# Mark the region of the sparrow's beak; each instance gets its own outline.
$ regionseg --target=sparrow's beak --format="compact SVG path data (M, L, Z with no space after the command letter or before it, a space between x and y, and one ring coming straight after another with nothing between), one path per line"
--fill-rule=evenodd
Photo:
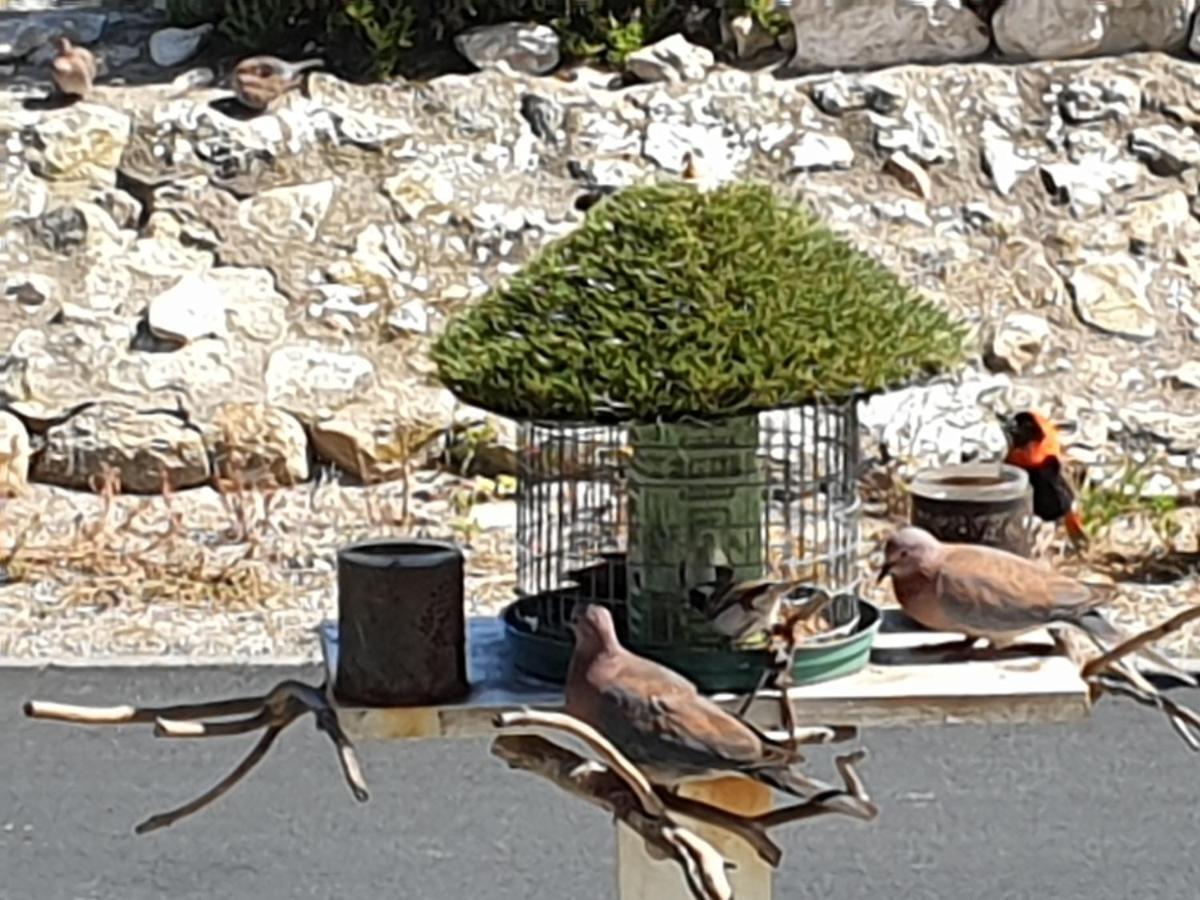
M877 584L881 583L890 573L892 567L891 563L885 560L881 567L875 583Z

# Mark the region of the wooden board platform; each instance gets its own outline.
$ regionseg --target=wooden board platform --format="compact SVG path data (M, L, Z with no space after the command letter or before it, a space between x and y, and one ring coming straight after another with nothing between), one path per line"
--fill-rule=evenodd
M967 723L1071 722L1088 718L1090 711L1087 690L1074 663L1056 651L1048 634L1035 634L1023 645L991 659L945 660L936 645L957 640L957 635L919 631L897 610L887 610L868 666L855 675L791 690L800 726L820 724L874 726ZM338 704L339 719L353 738L371 740L480 737L494 734L492 719L498 712L523 707L554 709L562 704L561 688L517 672L509 662L502 623L495 617L469 619L468 637L470 696L458 703L435 707L372 708ZM752 706L748 717L764 730L775 732L780 728L778 700L764 694ZM327 621L321 625L321 644L330 685L337 669L337 622ZM738 696L717 694L714 699L728 706L738 706Z

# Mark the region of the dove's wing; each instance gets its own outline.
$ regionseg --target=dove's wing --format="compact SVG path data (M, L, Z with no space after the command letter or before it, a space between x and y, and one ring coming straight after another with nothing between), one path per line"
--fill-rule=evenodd
M1025 630L1053 622L1074 619L1107 599L1102 593L1045 567L1019 557L981 546L948 547L935 577L935 586L939 602L955 622L982 633Z
M693 685L668 670L647 661L626 656L597 687L600 695L599 714L601 730L636 762L658 763L698 769L747 768L780 761L776 748L765 744L756 730L698 693Z

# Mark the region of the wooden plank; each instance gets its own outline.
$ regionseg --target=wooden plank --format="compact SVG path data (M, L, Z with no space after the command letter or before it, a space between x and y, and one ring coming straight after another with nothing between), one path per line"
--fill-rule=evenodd
M1041 633L995 659L946 660L937 645L957 640L957 635L915 631L897 611L888 610L868 667L851 676L797 688L791 691L799 723L873 726L972 723L1070 722L1086 718L1090 713L1087 690L1074 663L1056 651L1048 634ZM468 621L470 695L459 703L429 708L370 708L338 704L339 716L351 735L364 740L440 737L456 738L492 735L492 718L500 711L523 707L554 709L562 705L561 689L516 671L509 660L501 622L489 616ZM764 694L750 707L749 718L768 732L780 729L779 700ZM337 665L336 622L326 622L321 627L322 647L330 682ZM740 699L732 694L713 697L726 706L736 706Z

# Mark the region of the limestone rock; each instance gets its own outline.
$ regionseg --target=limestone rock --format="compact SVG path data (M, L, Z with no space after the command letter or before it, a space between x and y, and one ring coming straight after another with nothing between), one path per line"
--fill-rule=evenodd
M156 296L150 302L147 311L147 324L154 334L166 340L184 343L204 337L224 335L226 328L226 311L224 299L212 286L200 277L188 274L168 290Z
M625 62L626 69L643 82L683 82L700 80L714 63L714 56L710 50L691 43L681 34L674 34L655 43L640 49L629 55Z
M36 218L44 212L47 206L49 193L44 182L34 176L23 162L14 156L0 161L0 221L7 219L23 219Z
M130 116L110 107L92 103L78 103L40 116L33 130L34 150L28 158L35 174L52 181L92 180L110 184L115 183L116 171L130 138L132 123Z
M1095 54L1117 54L1140 50L1181 50L1187 42L1189 25L1196 7L1195 0L1123 0L1119 3L1101 2L1094 0L1006 0L995 13L992 24L997 45L1004 55L1022 58L1056 59Z
M1029 370L1046 348L1051 336L1050 324L1042 317L1031 313L1013 312L1005 316L995 331L989 348L988 365L994 371L1006 371L1014 373L1023 373Z
M446 417L428 413L415 415L411 406L407 409L399 396L385 394L348 405L332 416L315 422L312 427L313 445L318 455L365 483L392 480L402 477L406 462L419 461L427 455L432 440L444 430L448 421Z
M170 67L180 64L193 56L205 42L214 29L212 23L205 23L189 28L165 28L154 33L149 40L149 51L151 58L156 65L163 67Z
M1081 266L1070 276L1069 283L1079 318L1087 324L1102 331L1133 339L1149 339L1157 333L1156 313L1146 294L1147 278L1129 259L1121 257L1107 257Z
M514 22L473 27L455 35L454 42L456 49L477 68L484 69L501 62L506 63L518 72L533 75L547 74L558 66L560 60L559 37L550 26Z
M11 413L0 411L0 497L12 497L23 493L28 483L31 451L30 439L21 420Z
M211 474L208 455L201 433L177 415L162 410L142 410L119 404L105 403L87 407L46 432L44 448L35 461L32 474L36 480L79 489L90 489L107 467L116 471L122 492L147 494L160 492L165 482L174 490L196 486L207 481Z
M755 17L749 14L741 14L730 19L726 27L734 43L737 58L744 60L753 58L764 51L777 46L774 34L762 26Z
M359 354L333 351L319 346L301 345L285 345L271 354L265 374L267 398L270 405L285 409L307 424L328 417L337 410L358 399L376 383L375 364Z
M1194 246L1200 245L1200 225L1191 215L1189 199L1185 193L1177 190L1131 205L1126 223L1131 249L1136 252L1162 259L1169 259L1175 256L1179 243Z
M306 481L310 473L307 436L301 422L285 412L256 403L226 403L214 410L210 425L215 470L217 478L251 487L270 487L290 485Z
M961 0L924 0L920 4L906 0L840 0L836 4L823 0L791 0L790 14L795 27L796 46L792 66L802 70L948 61L978 56L988 49L991 38L986 24Z
M268 189L245 200L239 205L238 218L241 225L273 240L313 242L328 214L334 199L337 182L331 179L325 181Z

